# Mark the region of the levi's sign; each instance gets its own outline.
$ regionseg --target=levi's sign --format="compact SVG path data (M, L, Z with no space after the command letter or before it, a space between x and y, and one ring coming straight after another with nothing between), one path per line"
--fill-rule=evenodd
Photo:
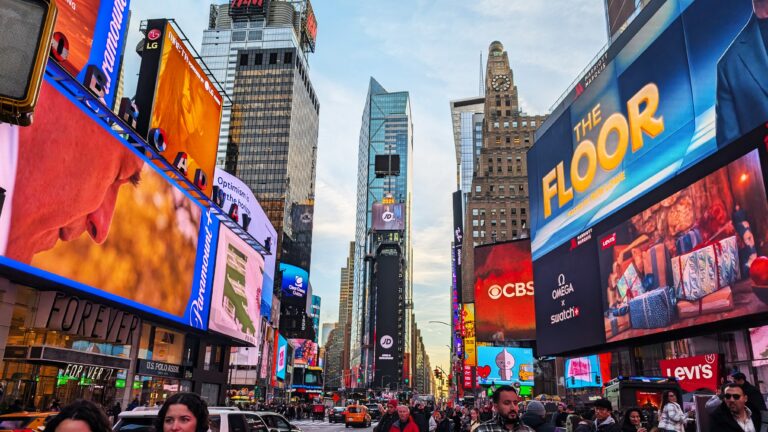
M141 323L140 318L134 315L112 307L107 306L59 292L40 292L34 327L60 331L67 334L96 339L111 343L126 345L138 342L138 333Z
M717 390L719 381L719 354L708 354L698 356L668 360L661 360L660 365L663 375L676 378L679 382L683 390L690 392L702 389Z

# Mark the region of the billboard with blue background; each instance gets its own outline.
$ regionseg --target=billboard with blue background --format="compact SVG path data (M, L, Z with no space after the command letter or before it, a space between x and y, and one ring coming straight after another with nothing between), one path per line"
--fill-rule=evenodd
M596 355L566 359L565 366L565 387L571 389L577 389L589 387L602 387L601 371L599 357Z
M288 341L282 335L278 335L278 338L276 354L276 377L281 380L285 380L286 370L287 362L288 364L287 353Z
M479 346L477 349L477 372L478 382L483 385L511 385L518 382L521 386L534 386L534 363L533 350L529 348Z
M671 0L650 3L616 40L597 64L567 97L537 133L536 142L527 155L531 218L532 256L537 259L696 163L768 119L768 59L751 0L720 1L716 0Z
M302 299L300 298L306 299L309 286L309 276L306 270L290 264L280 263L279 268L282 274L282 293L284 299L293 298Z

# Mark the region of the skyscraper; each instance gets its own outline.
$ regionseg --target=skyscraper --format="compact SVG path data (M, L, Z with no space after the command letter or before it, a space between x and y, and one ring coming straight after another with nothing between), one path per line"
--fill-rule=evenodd
M406 265L412 256L411 245L412 165L413 131L409 96L409 92L388 92L375 79L371 78L362 120L358 157L358 179L354 265L353 312L350 360L353 380L352 385L360 387L373 380L374 350L376 344L374 340L376 300L371 285L375 266L369 258L374 257L373 212L374 203L399 205L402 211L403 228L397 239L400 259L406 263L399 277L403 294L400 299L398 314L403 316L396 339L402 343L398 359L400 363L411 354L412 266ZM407 377L395 377L388 377L401 385ZM394 291L386 296L398 296Z
M483 144L474 162L472 186L465 196L464 230L462 274L463 301L468 302L474 298L469 288L474 286L473 248L477 245L529 237L528 216L528 190L526 153L533 143L535 130L543 123L547 116L524 114L519 105L518 94L507 53L500 42L495 41L490 44L485 79L486 90L483 127Z
M350 353L351 326L353 313L353 294L355 269L354 265L355 241L349 243L349 253L346 262L346 266L341 269L340 285L338 327L340 329L343 351L341 355L341 369L349 371Z
M476 161L479 156L483 141L483 128L485 97L474 97L451 101L450 105L457 165L457 185L465 197L470 192ZM467 204L465 198L463 205Z

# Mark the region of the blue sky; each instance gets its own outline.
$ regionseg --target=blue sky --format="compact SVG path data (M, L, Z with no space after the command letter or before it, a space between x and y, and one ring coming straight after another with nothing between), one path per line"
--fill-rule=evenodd
M545 114L607 41L603 0L315 0L313 4L318 24L317 52L310 56L310 76L321 104L318 152L316 201L311 278L314 292L323 298L321 322L337 321L340 268L344 266L349 243L354 237L357 154L360 123L370 77L374 77L389 91L410 91L414 127L413 258L414 278L414 309L432 364L448 367L449 327L427 321L449 321L450 258L452 217L451 194L456 188L456 164L448 101L478 95L480 52L485 59L490 42L500 40L508 52L523 110L530 114ZM126 52L126 88L128 95L135 86L139 60L133 49L141 38L138 29L141 20L166 17L175 19L198 51L207 24L210 1L188 0L131 0L132 15Z

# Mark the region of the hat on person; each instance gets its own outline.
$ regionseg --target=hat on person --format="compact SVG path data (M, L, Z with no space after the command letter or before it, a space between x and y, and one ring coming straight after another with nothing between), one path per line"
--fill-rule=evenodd
M610 410L608 411L612 411L612 403L607 399L602 398L597 400L594 403L594 407L597 408L604 408Z
M534 400L530 402L529 403L527 407L526 412L530 412L537 415L541 416L545 416L546 415L546 411L544 406L540 401Z
M746 380L746 377L744 373L740 372L736 372L731 375L731 377L735 380Z
M388 406L397 407L398 405L399 404L397 399L390 399L387 403Z

